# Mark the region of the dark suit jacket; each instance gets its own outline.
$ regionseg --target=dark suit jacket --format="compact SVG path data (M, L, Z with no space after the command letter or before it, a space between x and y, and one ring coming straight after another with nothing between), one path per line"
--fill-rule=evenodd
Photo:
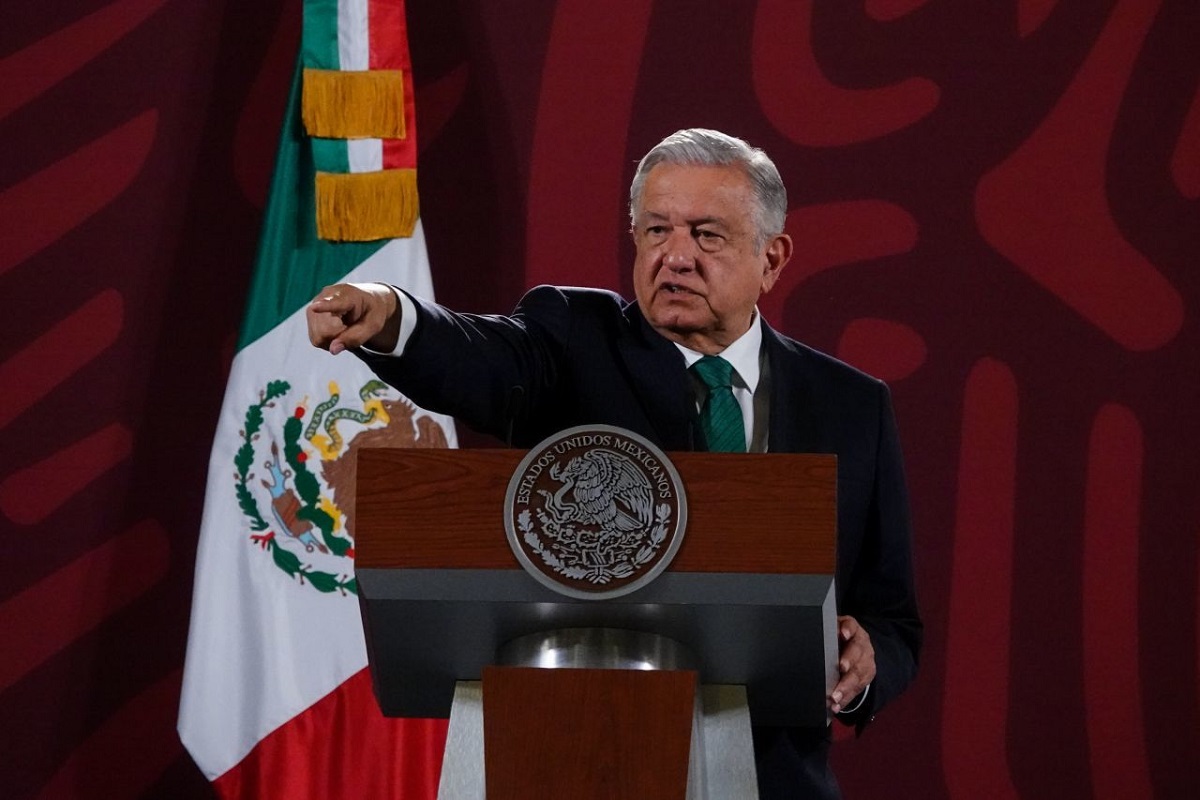
M644 320L637 305L602 290L538 287L527 294L511 317L464 315L416 299L417 326L400 359L359 353L378 374L424 408L451 414L470 426L527 448L566 427L603 423L633 430L668 451L704 449L696 405L681 353ZM864 704L845 720L861 726L910 683L915 673L921 633L912 580L909 512L899 443L888 391L883 383L772 330L762 322L770 396L769 450L838 454L838 559L836 576L838 613L852 615L869 631L878 673ZM761 797L836 797L839 791L827 764L828 730L754 728Z

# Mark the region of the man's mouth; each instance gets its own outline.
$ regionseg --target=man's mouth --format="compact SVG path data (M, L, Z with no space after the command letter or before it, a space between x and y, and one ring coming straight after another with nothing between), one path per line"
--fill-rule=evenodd
M663 284L660 288L661 290L671 294L689 294L694 292L686 287L675 284Z

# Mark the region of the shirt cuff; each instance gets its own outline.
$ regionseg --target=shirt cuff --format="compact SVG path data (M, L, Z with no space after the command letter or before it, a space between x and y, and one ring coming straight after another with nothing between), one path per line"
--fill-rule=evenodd
M391 285L383 284L393 291L397 298L397 311L401 314L397 345L390 351L380 351L364 346L359 349L368 353L396 357L402 356L407 343L415 330L417 313L415 305L406 293Z
M844 708L836 713L840 715L848 715L854 713L860 709L865 701L872 684L868 684L858 696L856 701L852 707Z

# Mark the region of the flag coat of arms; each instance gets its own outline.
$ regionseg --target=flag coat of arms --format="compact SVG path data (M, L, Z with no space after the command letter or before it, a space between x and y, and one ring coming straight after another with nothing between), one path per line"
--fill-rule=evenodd
M447 447L455 444L452 421L416 408L349 354L334 357L309 345L304 315L305 304L325 286L340 282L383 281L432 298L431 276L417 210L415 171L415 128L403 4L398 0L306 0L302 50L288 102L253 280L210 459L179 721L179 735L195 761L224 797L432 797L436 790L446 726L442 720L398 720L382 718L371 691L354 575L354 455L363 446Z

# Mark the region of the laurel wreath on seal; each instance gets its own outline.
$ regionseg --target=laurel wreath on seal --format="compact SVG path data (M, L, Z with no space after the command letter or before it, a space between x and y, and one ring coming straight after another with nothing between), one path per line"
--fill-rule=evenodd
M311 564L304 564L296 554L278 543L275 532L263 517L248 484L255 476L252 469L255 458L255 443L259 438L264 419L264 410L275 406L275 402L292 388L286 380L270 381L259 394L259 401L248 406L240 436L243 441L234 458L234 481L238 505L249 522L251 531L269 531L264 534L251 533L250 541L271 554L274 564L285 573L323 593L357 594L357 579L351 575L340 575L314 569ZM305 410L301 405L285 422L283 428L284 439L283 456L289 468L300 506L295 511L297 519L311 523L319 533L324 549L336 556L353 558L353 547L348 539L334 535L335 521L320 505L320 484L306 465L307 457L299 443L303 430L302 420Z
M517 524L524 540L533 551L537 553L548 567L566 578L604 585L615 579L623 579L634 575L638 568L650 562L665 541L671 517L671 506L665 503L654 507L654 524L647 537L644 531L633 531L611 540L604 551L615 557L607 564L588 564L580 546L581 533L572 527L560 527L555 521L538 510L541 532L551 543L546 545L536 528L530 510L523 510L518 516ZM595 540L601 534L592 534L588 539Z

